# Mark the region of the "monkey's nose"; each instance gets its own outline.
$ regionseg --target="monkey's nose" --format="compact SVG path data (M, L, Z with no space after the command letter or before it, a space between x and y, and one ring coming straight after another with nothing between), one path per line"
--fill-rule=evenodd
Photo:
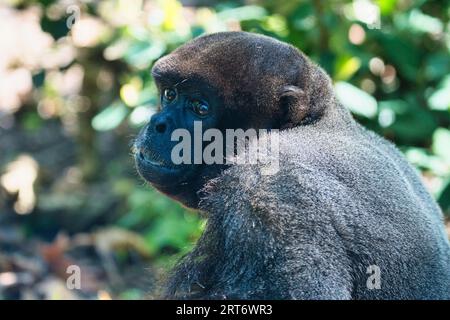
M150 131L149 133L153 133L162 134L166 133L168 129L168 121L170 121L169 117L164 114L160 113L152 116L149 127Z

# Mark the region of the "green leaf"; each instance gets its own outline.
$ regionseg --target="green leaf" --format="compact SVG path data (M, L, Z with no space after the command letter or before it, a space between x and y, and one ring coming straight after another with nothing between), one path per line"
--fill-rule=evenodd
M24 127L27 131L35 131L42 127L44 123L44 121L40 118L38 114L30 112L26 112L28 113L25 113L22 119L22 123Z
M450 61L448 53L444 52L433 54L426 58L425 74L428 80L435 80L445 76L450 73Z
M433 140L432 149L435 154L442 157L444 160L450 164L450 130L448 130L444 128L440 128L436 129L433 135Z
M166 49L166 45L162 42L158 41L154 41L149 44L148 42L138 42L130 46L124 56L125 61L129 64L136 67L143 69L149 67L153 61L157 59L164 53Z
M389 127L394 124L396 119L398 115L402 115L406 113L408 109L408 105L405 101L401 100L388 100L384 101L379 101L379 109L378 120L379 124L383 127Z
M93 118L92 122L92 126L95 130L100 131L106 131L111 130L115 128L120 125L123 120L125 119L128 114L127 107L121 102L115 102L103 110Z
M364 91L346 82L337 82L335 86L336 93L338 98L342 104L355 114L369 118L373 118L377 113L377 103L375 99L370 95Z
M430 106L431 109L438 110L446 110L450 108L450 76L447 76L441 83L439 86L441 88L436 91L428 98L428 102Z
M337 60L335 70L336 68L335 80L340 81L348 80L360 67L361 63L360 59L356 57L342 56Z
M222 20L229 20L231 19L240 21L249 20L260 20L267 16L267 11L263 7L252 5L244 6L236 8L228 9L224 10L218 14L218 18Z
M155 109L144 105L142 105L135 108L130 115L129 119L129 123L134 127L138 127L143 125L144 124L149 121L150 117L155 113Z
M450 108L450 88L443 88L441 89L436 91L432 94L428 100L431 109L438 110L446 110Z
M415 9L410 12L409 17L409 23L412 28L416 30L421 32L434 33L439 33L443 31L443 23L438 19L434 17L422 13L419 9Z
M150 247L157 252L163 248L168 246L174 248L181 249L185 246L191 244L192 246L192 241L189 241L192 235L194 235L199 226L198 221L187 221L183 216L171 214L155 221L152 227L147 234L146 237L147 242Z
M393 111L396 115L405 114L408 110L408 106L407 102L403 100L398 99L396 100L392 100L380 101L379 103L380 109L389 109Z
M421 148L413 148L409 147L404 151L405 155L409 162L410 162L417 167L431 171L435 175L439 177L443 176L448 175L448 166L441 158L437 156L432 154L428 150Z
M381 106L391 108L395 113L395 121L389 128L395 134L397 143L406 144L427 143L437 126L436 121L431 113L426 109L417 104L417 100L413 95L409 97L405 97L405 100L395 100L387 101Z
M380 8L380 11L382 15L391 15L393 12L395 8L397 1L398 0L377 0L376 2Z
M386 34L381 34L379 41L382 46L387 57L389 61L392 61L395 67L399 69L402 75L412 81L416 82L417 74L420 63L420 56L419 51L411 42L404 38L401 38L397 36Z

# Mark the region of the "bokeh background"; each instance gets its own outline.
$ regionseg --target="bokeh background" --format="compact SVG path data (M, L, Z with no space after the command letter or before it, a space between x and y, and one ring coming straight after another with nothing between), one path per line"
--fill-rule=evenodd
M450 46L449 1L399 0L310 1L298 0L281 1L267 0L231 1L185 0L107 0L103 1L47 0L0 0L0 299L139 299L154 296L157 280L177 258L191 249L201 232L204 223L195 212L188 211L145 185L135 172L130 153L130 141L155 110L158 99L149 71L155 60L192 38L205 33L228 30L243 30L265 34L292 43L318 63L332 76L338 97L353 113L357 120L395 143L421 172L424 182L446 214L450 214ZM69 290L66 285L69 265L78 265L82 272L81 290Z

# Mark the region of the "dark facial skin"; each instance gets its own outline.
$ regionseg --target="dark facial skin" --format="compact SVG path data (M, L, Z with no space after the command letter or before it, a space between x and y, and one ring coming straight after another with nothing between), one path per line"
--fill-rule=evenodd
M192 78L183 78L175 74L167 73L163 70L159 70L155 67L152 73L160 93L160 110L152 116L149 122L140 133L135 143L135 159L137 168L142 177L161 191L178 200L190 207L196 207L198 201L196 192L204 183L204 179L209 178L213 172L217 174L221 169L217 166L211 165L206 168L204 164L189 164L173 164L171 157L172 148L180 141L171 141L171 136L174 130L180 128L188 130L191 136L194 137L194 121L201 121L203 131L212 128L217 128L219 124L222 102L217 93L199 79ZM190 154L194 155L193 147Z
M307 71L305 61L300 53L291 46L277 42L270 38L242 32L229 32L200 37L188 43L156 62L151 71L160 93L161 105L159 112L153 115L136 140L134 145L136 166L141 176L159 190L189 207L197 208L199 200L198 191L211 179L225 169L225 165L187 164L174 165L171 159L171 150L180 141L171 141L171 136L174 130L180 128L187 129L193 138L194 121L201 121L203 131L215 127L225 134L225 129L283 129L290 126L294 126L307 117L304 110L290 108L289 103L301 107L304 99L307 84L302 84L302 75L306 75Z

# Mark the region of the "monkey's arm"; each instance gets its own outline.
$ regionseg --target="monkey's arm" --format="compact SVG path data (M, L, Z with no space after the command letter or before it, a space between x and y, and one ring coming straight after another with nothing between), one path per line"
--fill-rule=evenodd
M345 237L351 237L351 231L345 223L344 215L355 209L343 186L331 177L319 172L302 169L286 173L281 172L279 176L267 177L267 183L259 184L271 186L267 189L263 190L256 188L259 200L254 202L254 210L253 214L261 216L268 223L265 227L278 237L279 248L283 263L280 263L281 275L287 279L290 297L294 299L351 299L352 289L351 263L345 243ZM288 190L282 186L289 186Z
M282 266L283 274L287 280L291 299L328 300L352 299L352 282L350 262L344 247L335 231L324 226L320 227L315 227L314 230L301 229L296 231L297 235L291 237L292 241L290 244L286 244L282 251L286 259Z

